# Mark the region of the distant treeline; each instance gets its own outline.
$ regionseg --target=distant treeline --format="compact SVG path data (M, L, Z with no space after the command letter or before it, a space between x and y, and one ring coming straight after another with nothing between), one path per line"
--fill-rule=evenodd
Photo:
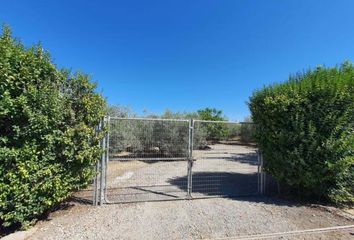
M155 121L133 120L113 119L110 122L110 153L117 156L123 152L132 154L134 156L150 156L154 154L165 157L182 157L188 155L188 135L189 127L188 122L162 121L157 120ZM253 136L254 128L254 124L234 124L215 122L196 122L194 128L193 149L204 149L209 144L221 141L231 140L245 142L250 142L254 140ZM145 118L168 119L188 119L218 121L228 121L222 111L214 108L206 108L193 112L173 112L167 109L162 115L152 114L147 114ZM119 106L110 106L108 111L110 116L127 117L136 117L137 115L130 108ZM251 122L249 117L245 121Z

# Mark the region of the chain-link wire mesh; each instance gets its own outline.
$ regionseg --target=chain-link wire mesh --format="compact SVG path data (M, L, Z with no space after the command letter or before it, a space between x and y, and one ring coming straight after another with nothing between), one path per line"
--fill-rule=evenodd
M251 123L238 123L218 121L209 121L195 120L194 125L193 152L194 162L192 172L192 193L193 198L213 196L238 196L249 195L258 193L259 183L257 147L254 140L254 125Z
M180 158L181 159L188 157L188 128L189 124L188 120L177 120L155 119L127 119L111 118L109 125L109 152L110 160L119 160L140 159L145 160L149 159L158 160L164 159L169 160Z
M259 164L257 156L257 148L253 137L254 125L250 123L239 123L193 120L159 119L127 118L111 118L107 121L108 131L106 146L108 158L105 165L101 168L104 173L104 187L106 201L115 202L130 202L160 200L167 200L191 198L202 198L220 196L237 196L257 194L259 187Z
M186 190L187 182L183 179L175 181L176 178L187 175L187 167L186 163L189 152L189 120L147 119L137 119L111 118L109 122L109 159L107 173L107 197L110 201L119 202L129 202L155 200L166 200L182 198L186 198Z

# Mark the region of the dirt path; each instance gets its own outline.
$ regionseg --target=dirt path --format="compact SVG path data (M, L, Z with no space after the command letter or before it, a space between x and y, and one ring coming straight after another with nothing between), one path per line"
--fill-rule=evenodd
M74 203L67 209L53 213L48 221L41 222L37 224L38 229L31 239L180 239L202 239L231 237L255 234L270 233L354 224L353 219L348 219L322 209L299 205L289 202L273 198L252 196L235 198L220 198L120 204L112 204L99 207ZM193 167L193 196L228 195L257 192L257 158L254 148L242 146L220 145L213 145L211 150L195 152L196 160ZM180 161L151 163L138 161L110 163L108 178L109 187L108 198L115 200L127 200L138 199L142 200L179 199L186 196L186 180L187 167L186 162ZM277 239L354 239L353 235L348 232L313 234L295 238L283 237Z
M193 173L192 178L193 189L192 196L196 198L221 195L234 196L257 194L258 189L257 178L257 158L256 149L251 147L235 145L215 144L208 150L200 150L194 151ZM108 199L113 202L128 202L152 200L171 200L175 199L186 198L187 194L187 160L183 161L110 161L108 168Z
M250 234L270 233L277 232L354 224L354 220L348 220L326 211L320 209L294 205L291 203L270 198L254 198L224 199L219 198L215 199L186 200L162 202L149 202L129 204L107 205L99 207L76 205L69 209L54 213L48 221L37 224L38 229L31 239L151 239L197 239L231 237ZM278 238L281 239L353 239L349 232L336 232L338 233L317 234L309 235L304 238Z

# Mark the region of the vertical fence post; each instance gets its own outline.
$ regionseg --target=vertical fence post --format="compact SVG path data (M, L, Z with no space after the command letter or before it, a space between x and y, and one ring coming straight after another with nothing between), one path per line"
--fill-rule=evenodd
M109 115L106 119L106 131L107 129L106 137L106 141L105 158L105 165L104 188L104 199L106 203L107 201L107 173L108 169L109 155L109 139L110 123L110 119Z
M97 161L95 169L94 187L93 204L95 206L99 205L98 204L98 184L99 166L99 162Z
M194 129L194 120L192 119L190 119L189 124L189 131L188 150L188 163L187 180L188 178L187 187L187 198L192 198L192 176L193 158L193 141L194 135L193 137Z
M100 202L101 197L100 188L102 181L101 182L102 170L101 172L102 164L102 154L100 158L96 163L96 173L94 181L94 200L93 202L96 206L101 203ZM99 136L102 132L103 128L103 124L102 119L101 119L97 127L97 135ZM103 147L103 140L100 140L99 143L99 148L102 149Z
M97 183L97 164L95 164L94 169L94 175L95 173L93 180L93 195L92 202L95 207L96 205L96 199L97 191L96 193ZM97 125L95 128L95 137L97 137Z
M98 181L99 165L99 161L97 161L95 165L95 173L93 185L93 205L96 206L97 206L98 202L98 198L97 200L98 194ZM96 126L95 131L96 137L98 136L99 132L99 126L100 125ZM99 148L101 143L102 142L99 142Z
M95 169L95 173L93 185L93 197L92 202L95 207L97 204L97 189L96 191L97 187L97 165L96 163Z
M104 201L104 191L105 185L104 181L105 177L105 159L106 151L105 153L106 142L106 138L104 135L104 137L102 140L102 151L101 162L100 175L100 179L99 204L102 205L103 205ZM103 117L102 124L102 130L104 130L105 117L104 119Z

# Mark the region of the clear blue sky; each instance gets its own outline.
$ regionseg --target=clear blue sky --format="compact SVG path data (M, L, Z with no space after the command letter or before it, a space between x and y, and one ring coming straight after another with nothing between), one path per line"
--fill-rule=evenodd
M50 51L56 64L89 73L98 84L99 89L111 104L129 105L139 113L146 109L152 112L160 113L168 108L175 111L192 111L205 107L214 107L222 109L231 120L240 120L249 113L246 103L253 90L268 84L286 80L290 74L322 64L331 66L354 58L354 1L310 0L294 0L290 1L216 0L170 0L78 1L26 1L6 0L1 2L0 21L7 23L12 27L14 35L22 39L26 45L41 41L44 47Z

